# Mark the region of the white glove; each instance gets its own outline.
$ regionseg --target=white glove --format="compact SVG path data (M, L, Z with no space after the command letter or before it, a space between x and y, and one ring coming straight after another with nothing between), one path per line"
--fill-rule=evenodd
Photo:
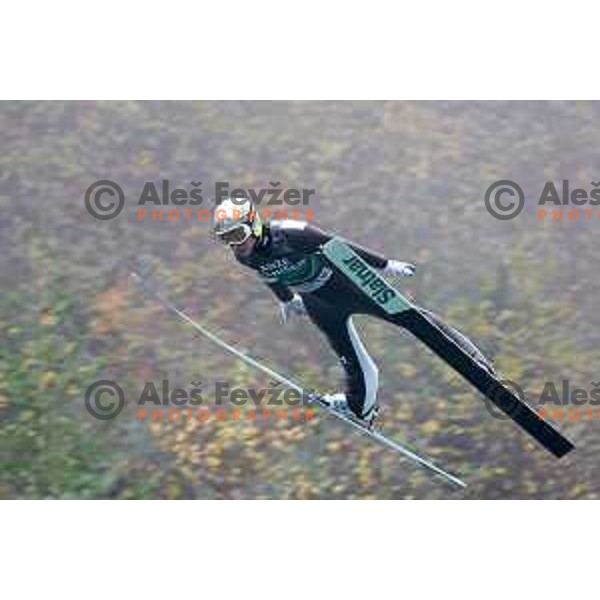
M414 275L416 268L413 264L389 259L387 263L383 270L386 275L398 276L403 277L410 277Z
M306 315L307 312L302 299L300 295L296 293L290 301L280 303L280 314L282 323L285 324L289 318L293 315Z

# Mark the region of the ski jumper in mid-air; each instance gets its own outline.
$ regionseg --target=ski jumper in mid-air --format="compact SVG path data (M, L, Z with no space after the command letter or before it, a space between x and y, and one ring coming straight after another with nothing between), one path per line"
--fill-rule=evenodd
M345 393L328 394L322 397L332 408L343 412L350 411L358 418L371 424L377 412L376 397L378 385L378 369L363 345L352 322L352 315L360 314L373 316L401 326L398 316L389 314L329 264L320 248L335 236L303 221L287 220L263 222L250 200L226 199L215 208L214 231L218 239L231 247L237 260L242 264L258 272L263 280L279 299L282 322L286 321L291 314L306 314L325 335L338 357L347 377ZM410 263L389 259L350 242L345 241L367 264L389 275L406 277L414 274L415 266ZM485 360L474 344L457 331L442 322L431 313L426 313L470 355Z

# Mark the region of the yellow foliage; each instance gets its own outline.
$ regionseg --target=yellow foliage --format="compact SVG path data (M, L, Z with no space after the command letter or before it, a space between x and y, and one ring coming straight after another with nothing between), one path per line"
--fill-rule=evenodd
M42 374L40 381L42 388L51 388L55 386L57 382L58 378L57 372L49 371Z
M222 462L220 458L216 456L208 456L204 459L205 465L212 469L217 469L222 466Z
M400 364L400 369L401 375L403 379L413 379L417 374L417 368L413 364L407 363Z
M329 441L326 447L327 451L332 453L336 452L340 452L343 448L342 443L338 440L334 440L330 442Z
M432 436L436 434L440 431L441 427L439 422L434 420L428 420L420 427L426 436Z
M126 313L124 309L127 297L127 293L125 288L115 287L98 296L96 302L97 317L94 329L96 334L106 334L118 331L123 327L123 320Z
M56 325L57 321L57 317L49 310L45 310L42 314L40 321L41 325L46 326L52 326Z

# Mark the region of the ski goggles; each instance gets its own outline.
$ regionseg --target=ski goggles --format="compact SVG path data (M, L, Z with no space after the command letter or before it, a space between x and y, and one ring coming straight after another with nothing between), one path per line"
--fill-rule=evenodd
M241 224L233 228L216 234L218 239L223 243L232 246L239 245L245 242L249 238L252 233L251 227L247 224Z

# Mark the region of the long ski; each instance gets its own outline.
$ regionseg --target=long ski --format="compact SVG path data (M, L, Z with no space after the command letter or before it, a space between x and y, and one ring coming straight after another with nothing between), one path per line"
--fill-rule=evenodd
M395 315L398 323L413 334L460 374L545 448L557 457L561 457L573 449L574 445L546 421L541 418L526 402L522 400L498 378L488 365L482 363L465 351L456 340L440 327L428 313L417 306L391 286L345 243L338 238L334 238L323 246L324 254L333 266L373 300L382 310L391 315Z
M421 457L416 453L378 431L373 429L356 419L333 409L325 402L319 394L309 393L298 384L259 362L247 354L225 342L193 319L152 286L140 275L133 271L132 275L142 290L159 302L162 306L191 326L202 335L210 340L221 348L234 355L241 360L266 374L272 378L297 391L311 402L319 406L329 414L343 421L359 432L388 448L408 458L425 469L437 475L453 485L462 488L466 488L466 483L456 476L435 465L431 460Z

